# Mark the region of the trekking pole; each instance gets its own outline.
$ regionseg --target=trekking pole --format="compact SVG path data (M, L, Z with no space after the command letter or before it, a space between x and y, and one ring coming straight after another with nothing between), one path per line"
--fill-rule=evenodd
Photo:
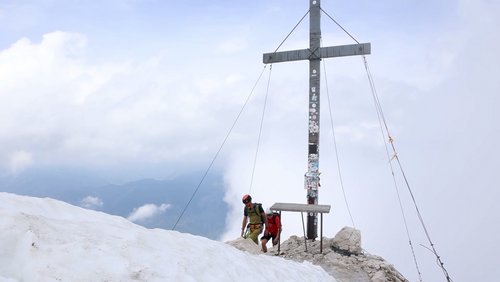
M244 233L243 238L245 239L249 236L250 230L249 228L250 224L248 223L246 227L246 229Z

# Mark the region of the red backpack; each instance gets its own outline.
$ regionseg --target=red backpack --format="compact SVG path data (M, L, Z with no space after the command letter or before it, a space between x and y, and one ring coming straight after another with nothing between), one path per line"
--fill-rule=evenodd
M279 218L280 220L280 214L276 212L274 212L270 214L267 214L267 218L268 224L276 225L276 218ZM280 222L280 226L279 226L281 229L281 219Z

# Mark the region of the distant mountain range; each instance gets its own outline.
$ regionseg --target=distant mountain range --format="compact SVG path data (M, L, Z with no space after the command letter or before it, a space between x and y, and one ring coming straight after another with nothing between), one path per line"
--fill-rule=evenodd
M172 229L191 197L202 177L202 173L192 173L181 175L169 180L142 179L122 184L106 184L103 180L85 173L72 170L55 170L31 171L21 175L6 177L0 177L0 191L30 196L55 198L71 204L88 208L119 216L128 217L136 209L149 203L159 207L163 204L166 208L162 213L134 222L149 228L155 228ZM207 176L174 230L202 236L212 239L217 239L223 233L225 222L225 216L228 210L227 204L223 201L224 191L222 178L220 174L215 173ZM90 205L82 200L88 197L96 201L95 205Z

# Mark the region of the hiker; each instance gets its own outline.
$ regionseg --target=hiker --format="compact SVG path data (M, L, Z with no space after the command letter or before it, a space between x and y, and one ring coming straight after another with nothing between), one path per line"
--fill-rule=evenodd
M267 247L266 245L269 240L272 239L272 244L273 246L277 245L280 239L281 231L282 231L281 227L280 216L278 213L274 213L269 209L266 210L267 218L267 223L266 228L264 232L264 234L261 238L262 250L265 254L267 251Z
M243 236L247 225L247 219L249 219L249 224L250 232L246 238L251 238L258 245L258 236L267 225L267 218L261 204L257 203L252 203L252 198L249 194L245 194L242 199L244 206L245 204L243 221L242 222L241 237L245 237Z

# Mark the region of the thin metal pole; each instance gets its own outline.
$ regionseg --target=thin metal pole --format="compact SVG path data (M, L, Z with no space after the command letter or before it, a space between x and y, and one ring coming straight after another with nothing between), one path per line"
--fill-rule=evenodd
M304 220L303 216L303 212L301 212L302 223L304 236L305 248L306 253L307 251L307 243L306 239L307 241L305 230Z
M320 229L320 252L322 255L322 246L323 230L323 213L320 213L321 222Z
M280 232L278 247L278 254L277 254L279 257L280 253L280 246L281 238L281 234ZM281 210L279 211L280 225L282 221L281 220L282 216L281 218ZM281 231L281 226L280 229L279 231Z

